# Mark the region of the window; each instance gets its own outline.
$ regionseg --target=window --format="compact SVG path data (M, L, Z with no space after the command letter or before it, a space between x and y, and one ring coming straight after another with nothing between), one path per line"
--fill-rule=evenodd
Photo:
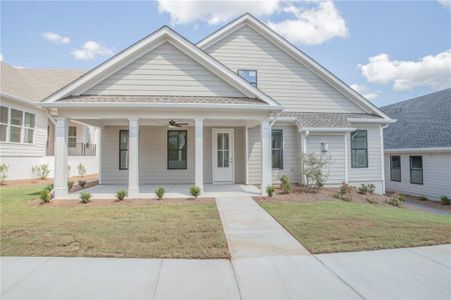
M71 126L69 127L68 136L68 147L73 148L77 147L76 146L77 136L77 128L75 126Z
M228 168L229 166L230 147L229 144L229 133L218 133L217 136L217 167L220 168Z
M238 75L244 79L252 85L256 87L257 87L257 71L255 70L238 70Z
M367 137L367 130L358 130L351 133L351 164L352 168L368 168L368 160Z
M34 139L35 118L35 115L27 112L25 112L24 134L24 143L33 143Z
M11 108L10 133L10 142L21 143L22 139L21 138L22 134L23 116L23 112L18 110L12 109Z
M414 184L423 184L423 171L422 156L410 156L410 182Z
M0 141L6 142L7 140L7 134L9 119L9 112L7 107L1 106L0 107Z
M187 169L187 131L183 131L169 130L168 133L168 140L167 149L168 153L167 158L168 156L167 168L170 170Z
M273 130L272 133L272 168L275 169L283 169L283 131L281 130Z
M392 181L396 181L401 182L401 160L400 156L390 156L390 180Z
M128 158L129 150L129 131L127 130L120 130L119 133L119 169L122 170L128 170L129 156Z

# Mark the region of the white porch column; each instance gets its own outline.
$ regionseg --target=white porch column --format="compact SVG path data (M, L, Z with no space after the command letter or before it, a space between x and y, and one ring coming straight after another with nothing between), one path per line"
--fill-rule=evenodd
M103 127L99 127L95 130L97 130L97 140L96 155L98 158L98 172L99 184L101 184L103 183L102 174L102 141Z
M261 184L261 190L262 194L266 194L266 187L272 184L272 172L271 149L271 128L269 120L266 119L261 121L260 125L261 133L261 172L262 170L261 179L262 177Z
M128 193L129 197L134 197L138 196L139 192L139 122L137 118L129 118L129 148L128 152L129 158L128 172L129 176L128 185Z
M203 119L199 118L195 120L195 185L201 188L202 192L204 191L203 188L203 134L204 128L203 123Z
M54 167L54 182L55 198L58 199L67 197L68 193L67 180L68 182L68 120L64 117L57 117L56 120L54 135L54 156L55 160Z

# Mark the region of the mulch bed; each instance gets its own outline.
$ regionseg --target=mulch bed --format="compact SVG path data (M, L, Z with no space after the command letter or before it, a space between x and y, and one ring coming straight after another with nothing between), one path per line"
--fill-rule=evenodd
M3 185L0 185L2 187L10 187L28 185L33 185L52 184L53 182L53 178L48 178L50 179L39 180L41 179L34 179L12 180L6 180ZM91 175L86 175L82 178L89 183L90 182L98 180L98 174L89 174ZM72 177L68 179L74 181L74 189L78 181L82 177L76 176Z
M79 200L52 200L48 203L44 204L38 199L29 202L28 205L32 207L73 207L84 206L89 207L96 206L94 207L103 206L133 206L161 204L196 204L213 203L216 199L205 197L200 197L196 199L194 198L163 198L161 201L156 198L144 199L125 199L121 201L118 201L114 199L94 199L87 203L83 203Z

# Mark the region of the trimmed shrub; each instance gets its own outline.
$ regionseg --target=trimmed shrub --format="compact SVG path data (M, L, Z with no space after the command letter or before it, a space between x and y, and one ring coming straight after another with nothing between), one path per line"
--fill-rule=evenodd
M127 196L127 191L123 190L118 190L117 192L116 190L115 196L117 200L117 201L121 201L125 199Z
M84 165L80 163L77 167L77 170L80 177L82 177L86 174L87 170L85 166Z
M419 200L425 201L429 200L428 197L427 197L423 195L422 194L419 198Z
M0 164L0 184L3 185L5 180L8 176L9 166L5 164Z
M361 184L358 190L358 193L361 194L366 194L368 193L368 189L366 184Z
M441 199L441 203L444 205L450 205L450 199L445 195L443 195L439 198Z
M80 198L82 203L86 203L90 202L90 200L92 196L92 194L88 192L81 192L80 194Z
M287 175L283 175L280 179L281 183L281 188L285 194L291 193L290 192L292 187L288 176Z
M154 192L159 200L163 200L162 199L166 191L165 190L163 187L157 187Z
M201 188L197 186L194 185L189 188L189 192L192 197L197 198L201 193Z
M51 191L47 189L47 187L45 188L41 191L39 195L40 199L42 202L43 203L49 203L51 198Z
M389 199L387 202L389 204L394 206L399 207L404 203L405 199L405 197L403 195L398 193L394 193Z
M70 191L72 188L74 184L74 181L70 180L68 181L67 182L68 191Z
M375 192L376 186L373 184L368 184L367 186L368 192L372 194L373 193Z
M47 191L52 191L54 189L54 185L52 184L47 185L45 188L45 189L49 190Z
M268 185L266 188L266 192L269 197L272 197L274 195L275 191L274 187L272 185Z
M78 179L78 184L82 189L86 184L87 183L86 180L84 180L80 179L79 181Z
M332 155L326 159L324 159L317 154L313 152L301 155L302 160L303 164L303 174L301 174L304 178L304 186L314 192L318 190L323 187L329 175L329 166L332 162Z
M44 163L44 164L32 166L32 173L34 177L39 179L41 180L46 180L50 172L50 169L48 164Z

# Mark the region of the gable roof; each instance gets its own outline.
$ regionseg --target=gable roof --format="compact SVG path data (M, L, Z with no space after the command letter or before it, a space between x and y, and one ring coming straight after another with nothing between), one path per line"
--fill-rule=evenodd
M389 125L384 131L384 149L424 148L443 147L451 147L451 88L445 90L414 98L380 108L385 112L392 117L397 119L397 123Z
M270 97L251 85L246 81L184 38L173 30L165 25L158 30L137 42L126 49L90 71L44 100L47 103L52 103L69 96L77 96L81 94L110 75L122 68L131 62L165 42L168 42L192 58L204 67L238 90L247 97L252 98L258 98L270 106L279 109L283 108L279 104Z
M378 115L388 120L390 118L370 102L322 66L277 33L250 14L246 13L208 36L197 43L197 46L205 50L214 44L240 28L247 25L277 46L300 63L305 66L357 105L362 108L365 112Z
M0 92L20 99L35 102L39 102L62 87L84 74L87 71L81 70L69 70L47 69L39 69L17 68L3 62L0 62Z

